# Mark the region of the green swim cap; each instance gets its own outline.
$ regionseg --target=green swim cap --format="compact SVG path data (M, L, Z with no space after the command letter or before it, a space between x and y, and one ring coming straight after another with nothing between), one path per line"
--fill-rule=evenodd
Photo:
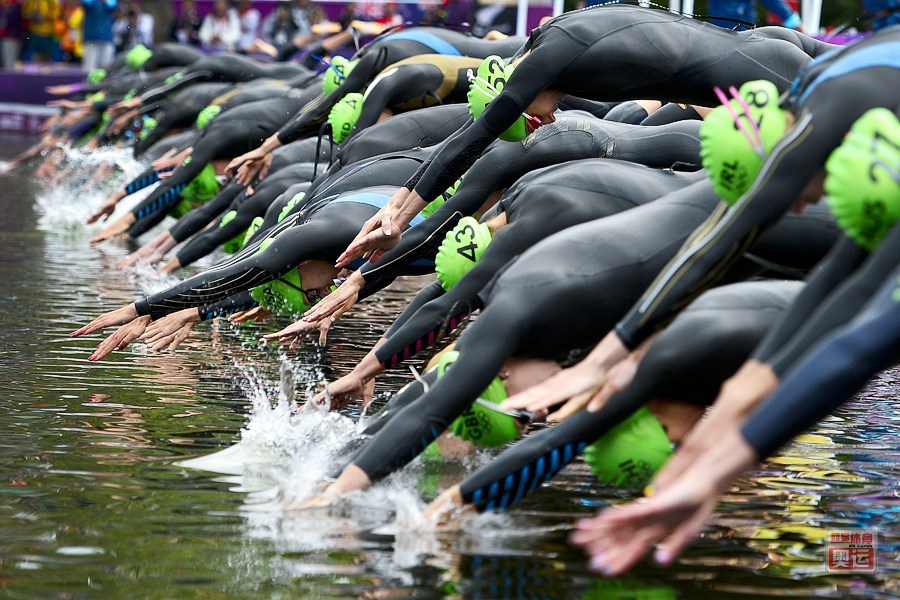
M143 119L142 126L139 136L138 136L140 140L144 140L148 138L150 133L158 124L157 120L152 117L147 117Z
M245 234L245 230L243 230L232 238L222 244L222 249L227 253L232 254L237 252L241 249ZM235 218L237 214L237 210L230 210L224 214L220 222L219 227L221 228L225 226Z
M88 95L86 99L91 103L100 102L105 99L105 93L101 91L93 94Z
M513 65L507 65L501 57L494 55L486 58L478 68L467 95L469 111L473 118L477 119L484 111L487 105L491 103L504 88L506 83L514 70ZM500 134L500 139L511 142L524 140L527 136L526 119L521 115L507 130Z
M106 69L99 68L95 68L89 72L86 79L88 83L95 84L99 83L106 77L107 73Z
M648 409L642 407L628 418L585 449L584 460L601 482L624 488L640 488L649 483L653 475L667 460L673 452L671 444L665 432L657 419Z
M445 291L452 289L465 274L475 266L492 240L490 229L486 223L479 223L474 217L464 217L453 230L447 233L438 250L435 260L435 266L437 277Z
M304 200L306 193L304 192L299 192L292 197L285 205L280 212L278 217L277 222L283 221L291 212L294 208Z
M838 223L852 239L869 252L874 251L885 236L900 219L900 122L889 109L877 108L867 112L855 122L839 147L833 151L826 163L827 176L824 185L828 203Z
M457 180L457 181L434 200L425 206L420 212L421 215L426 218L432 214L441 206L451 198L453 197L462 181L465 174Z
M153 52L144 45L140 44L129 50L126 56L126 63L129 68L133 70L138 70L149 60L153 53Z
M302 291L302 286L299 274L295 267L286 274L276 279L251 289L250 294L252 298L271 311L278 314L302 314L310 308ZM260 245L258 251L263 251L273 242L275 238L266 238Z
M481 406L474 402L469 408L450 424L449 429L458 437L472 442L480 446L495 447L504 445L518 438L520 433L514 417ZM481 398L497 405L507 398L507 393L503 382L499 377L495 377L488 387L480 394ZM459 353L455 351L449 351L442 355L438 364L438 378L443 377L447 368L458 359Z
M327 95L331 93L339 87L350 73L359 61L355 60L351 61L341 56L337 56L332 59L331 64L327 70L323 74L323 92Z
M172 217L179 218L187 213L197 206L206 202L215 196L218 192L219 187L215 170L211 164L207 164L201 172L185 186L181 193L181 198L170 213Z
M340 143L349 135L359 118L363 107L363 95L359 93L350 93L345 96L334 106L329 114L327 121L331 124L335 142Z
M763 80L744 83L738 93L733 87L729 89L734 97L730 102L722 91L716 88L723 105L710 112L703 121L700 130L702 164L711 180L716 194L728 204L733 204L750 188L760 171L767 156L784 135L787 128L787 112L778 105L778 90L771 82Z
M196 128L201 130L205 128L213 118L221 112L223 106L217 105L210 105L201 110L196 119Z

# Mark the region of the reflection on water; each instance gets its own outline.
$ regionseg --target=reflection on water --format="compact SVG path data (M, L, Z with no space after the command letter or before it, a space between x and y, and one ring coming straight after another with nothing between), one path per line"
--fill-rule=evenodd
M290 357L255 342L267 325L201 327L176 355L150 355L139 345L97 364L86 360L99 337L69 339L68 332L100 313L135 298L142 290L167 285L144 272L127 276L112 266L128 249L115 243L88 248L89 231L79 224L104 195L106 182L92 188L74 176L46 190L15 174L0 176L0 286L0 589L14 597L48 597L65 593L106 597L377 597L570 598L880 597L898 594L898 514L900 506L896 403L900 371L884 373L864 395L732 490L724 499L713 525L675 569L660 569L645 563L627 578L608 581L588 573L582 555L565 542L572 520L627 496L596 484L580 461L508 514L469 517L457 530L434 532L420 528L417 516L422 503L487 459L481 456L448 466L420 460L374 489L351 497L330 511L288 515L273 508L277 501L313 494L317 480L341 467L358 428L355 408L344 415L295 410L294 396L301 400L323 380L344 372L358 360L422 281L405 280L337 326L326 350L309 345ZM830 575L823 569L824 531L832 527L873 527L879 530L879 572L873 576ZM220 474L185 468L180 461L212 454L242 440L234 453L220 457ZM379 382L379 393L395 390L410 377L401 370Z

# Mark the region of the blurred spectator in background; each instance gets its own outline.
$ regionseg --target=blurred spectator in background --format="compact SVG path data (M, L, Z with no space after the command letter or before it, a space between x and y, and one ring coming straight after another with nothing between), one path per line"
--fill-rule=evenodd
M83 54L83 29L84 11L81 0L63 0L59 18L56 27L56 34L60 41L60 47L64 62L80 62Z
M113 31L116 47L118 52L126 51L138 45L142 45L152 49L154 40L153 34L154 28L154 18L142 10L141 3L136 0L129 0L119 5L119 15L113 26Z
M297 35L298 27L294 21L292 16L291 3L286 0L281 0L276 6L275 10L264 19L261 29L261 37L267 42L276 47L280 47Z
M863 6L866 13L871 16L871 29L874 31L887 27L900 24L900 0L862 0Z
M260 23L260 13L252 5L252 0L237 0L237 13L240 24L240 37L237 45L238 49L246 51L253 47L258 36L258 31Z
M143 9L144 13L150 15L153 20L153 42L158 44L169 40L172 29L175 19L173 0L143 0Z
M56 0L25 0L22 11L22 17L27 24L26 47L23 57L26 60L37 60L41 62L49 62L58 50L58 44L54 35L54 24L59 12L59 6Z
M295 35L300 36L308 35L310 31L309 10L310 0L293 0L293 3L291 11L294 22L297 27L297 31Z
M206 15L199 31L199 37L203 48L213 50L233 50L241 37L241 26L237 13L229 8L227 0L215 0L212 12Z
M23 34L22 5L16 0L0 0L0 65L4 69L12 70L21 53L21 42Z
M382 15L374 20L386 28L385 29L399 25L401 25L404 21L403 17L398 12L396 2L389 2L384 5Z
M104 68L112 62L115 51L113 31L114 14L118 4L118 0L82 0L84 11L83 36L84 42L84 48L82 66L89 72L97 69Z
M754 27L758 21L756 6L756 0L709 0L707 13L709 17L708 22L727 29L742 30ZM782 21L784 26L788 28L803 31L802 23L799 14L792 9L784 0L760 0L764 8L770 13Z
M199 31L202 21L196 9L196 5L194 0L182 0L180 7L180 11L174 22L172 36L178 43L195 46L200 46Z

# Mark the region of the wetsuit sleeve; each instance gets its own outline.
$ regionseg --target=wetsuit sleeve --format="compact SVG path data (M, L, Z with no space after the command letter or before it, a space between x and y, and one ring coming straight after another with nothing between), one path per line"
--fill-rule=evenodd
M439 281L433 281L421 289L407 305L404 310L394 321L383 336L387 338L391 336L408 321L408 319L414 315L419 308L444 294L444 290Z
M675 166L690 167L698 170L701 164L699 135L700 121L680 121L671 124L658 126L643 126L630 129L624 133L614 136L610 140L606 157L637 163L656 168L669 168Z
M831 151L838 145L853 122L868 109L882 104L884 100L876 93L854 101L846 96L853 90L853 98L863 81L870 81L872 73L858 72L822 83L800 114L794 128L773 150L752 186L740 201L717 223L708 220L694 235L692 244L680 253L668 264L639 301L617 325L615 331L626 346L634 348L672 317L693 298L722 277L730 266L773 224L791 207L808 181L820 170Z
M151 167L151 168L145 171L130 182L124 188L127 195L130 195L148 187L159 181L159 173L168 172L172 170L172 168L165 169L157 171Z
M244 189L240 184L230 183L210 201L192 210L180 218L176 224L169 230L173 238L178 243L182 242L205 227L214 220L217 215L223 212Z
M558 57L550 61L550 56L535 49L530 55L517 66L502 92L485 110L479 118L453 136L443 147L430 157L428 166L420 170L407 185L427 201L431 201L456 181L477 159L487 147L515 122L534 99L556 79L559 72L568 64Z
M600 102L572 96L567 96L561 101L559 106L561 110L580 110L591 114L599 119L603 119L618 103Z
M213 75L212 71L204 70L192 71L186 70L183 76L177 78L168 83L147 90L139 96L143 104L149 104L160 101L170 94L198 81L204 81L210 79Z
M233 295L222 301L215 303L198 307L198 313L203 321L211 320L220 317L226 317L237 312L252 309L260 304L251 298L249 291L243 291Z
M836 331L810 351L789 373L775 393L751 415L740 431L761 459L765 459L795 436L841 405L865 384L875 373L896 363L900 357L900 290L898 286L899 268L895 268L862 314L850 324Z
M407 65L397 68L397 72L391 75L377 79L365 92L363 107L359 118L350 134L348 139L377 123L384 109L392 109L397 105L419 98L423 99L439 87L443 80L443 73L436 66L425 64L420 65Z
M474 328L464 332L457 345L461 355L448 371L448 375L438 380L420 400L411 404L394 416L363 448L353 459L353 464L360 468L374 481L411 461L442 433L456 417L460 415L489 384L499 371L506 359L514 350L518 340L514 329L523 309L503 302L497 302L482 313L482 318L493 310L497 313L489 316L491 327L473 335ZM454 370L465 373L465 377L450 377ZM490 335L491 344L477 338Z
M298 226L285 229L263 252L253 252L190 278L168 289L135 302L139 315L151 315L154 319L179 310L218 302L234 294L258 286L284 274L301 262L310 258L335 259L358 231L360 224L374 212L371 206L347 204L334 213L334 218L317 218Z
M806 351L827 334L856 316L877 291L880 285L896 266L900 255L900 224L895 226L889 237L885 238L877 252L873 253L852 277L848 279L828 297L827 301L820 305L797 333L772 359L771 364L776 373L782 375L788 371Z
M850 275L865 259L866 253L848 238L842 237L818 266L811 272L803 291L786 314L772 329L754 353L753 358L771 365L772 359L791 339L825 298Z

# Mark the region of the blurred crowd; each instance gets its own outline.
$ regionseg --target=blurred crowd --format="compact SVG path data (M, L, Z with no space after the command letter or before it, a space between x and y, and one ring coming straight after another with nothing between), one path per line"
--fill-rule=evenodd
M276 3L265 3L264 17L252 0L215 0L207 11L199 10L195 0L182 0L177 4L168 0L0 0L0 67L13 70L17 62L63 62L80 64L87 70L106 67L119 53L140 45L150 48L162 42L175 41L213 51L233 51L253 53L267 53L297 38L313 39L344 30L350 22L366 21L388 26L402 23L403 17L395 4L382 2L346 3L335 22L330 22L323 8L306 0L282 0Z

